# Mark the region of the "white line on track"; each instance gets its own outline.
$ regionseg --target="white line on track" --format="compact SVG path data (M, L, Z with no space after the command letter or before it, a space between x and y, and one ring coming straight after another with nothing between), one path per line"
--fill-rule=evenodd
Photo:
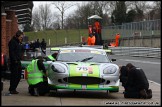
M138 62L143 63L156 64L162 64L159 62L153 62L147 61L137 60L125 59L118 59L121 60L127 61Z
M153 83L160 86L161 84L158 83L150 80L147 80L151 83Z

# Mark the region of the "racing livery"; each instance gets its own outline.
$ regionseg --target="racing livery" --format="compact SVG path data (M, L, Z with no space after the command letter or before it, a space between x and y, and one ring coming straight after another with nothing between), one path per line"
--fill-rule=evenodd
M48 74L48 83L50 88L55 90L59 89L63 89L84 90L107 90L115 92L119 92L119 85L120 81L119 80L119 67L111 62L114 60L110 60L105 50L91 47L57 47L55 48L51 48L51 52L52 54L56 52L57 52L57 56L54 61L47 61L49 60L44 61L44 64ZM27 58L27 60L21 61L23 66L26 68L33 58ZM37 54L39 53L38 51ZM28 55L31 56L33 55Z
M55 62L51 62L48 67L48 82L51 87L57 89L74 89L93 90L103 90L116 91L116 93L119 89L119 67L115 64L111 63L105 51L101 49L97 49L86 47L76 47L72 48L61 48L58 54Z

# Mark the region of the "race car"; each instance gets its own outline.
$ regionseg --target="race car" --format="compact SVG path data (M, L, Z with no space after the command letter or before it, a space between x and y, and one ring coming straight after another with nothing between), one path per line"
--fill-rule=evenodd
M64 89L83 90L107 90L115 92L119 92L119 67L115 64L112 63L112 60L110 60L106 53L103 49L98 49L87 47L73 47L69 48L60 48L57 56L55 61L48 64L48 83L51 89Z

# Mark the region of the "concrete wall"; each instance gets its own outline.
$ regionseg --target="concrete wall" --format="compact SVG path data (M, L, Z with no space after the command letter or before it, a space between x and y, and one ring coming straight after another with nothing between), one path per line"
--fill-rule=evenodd
M161 37L159 36L150 36L148 37L136 37L124 38L120 39L119 44L120 46L133 47L148 47L161 48Z

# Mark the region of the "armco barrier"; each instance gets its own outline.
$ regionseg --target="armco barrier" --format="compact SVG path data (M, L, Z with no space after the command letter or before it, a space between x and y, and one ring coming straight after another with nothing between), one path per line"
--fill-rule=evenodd
M161 58L161 49L159 48L143 47L110 47L108 48L112 50L112 54L117 55L126 55L133 56L150 57L157 58Z

